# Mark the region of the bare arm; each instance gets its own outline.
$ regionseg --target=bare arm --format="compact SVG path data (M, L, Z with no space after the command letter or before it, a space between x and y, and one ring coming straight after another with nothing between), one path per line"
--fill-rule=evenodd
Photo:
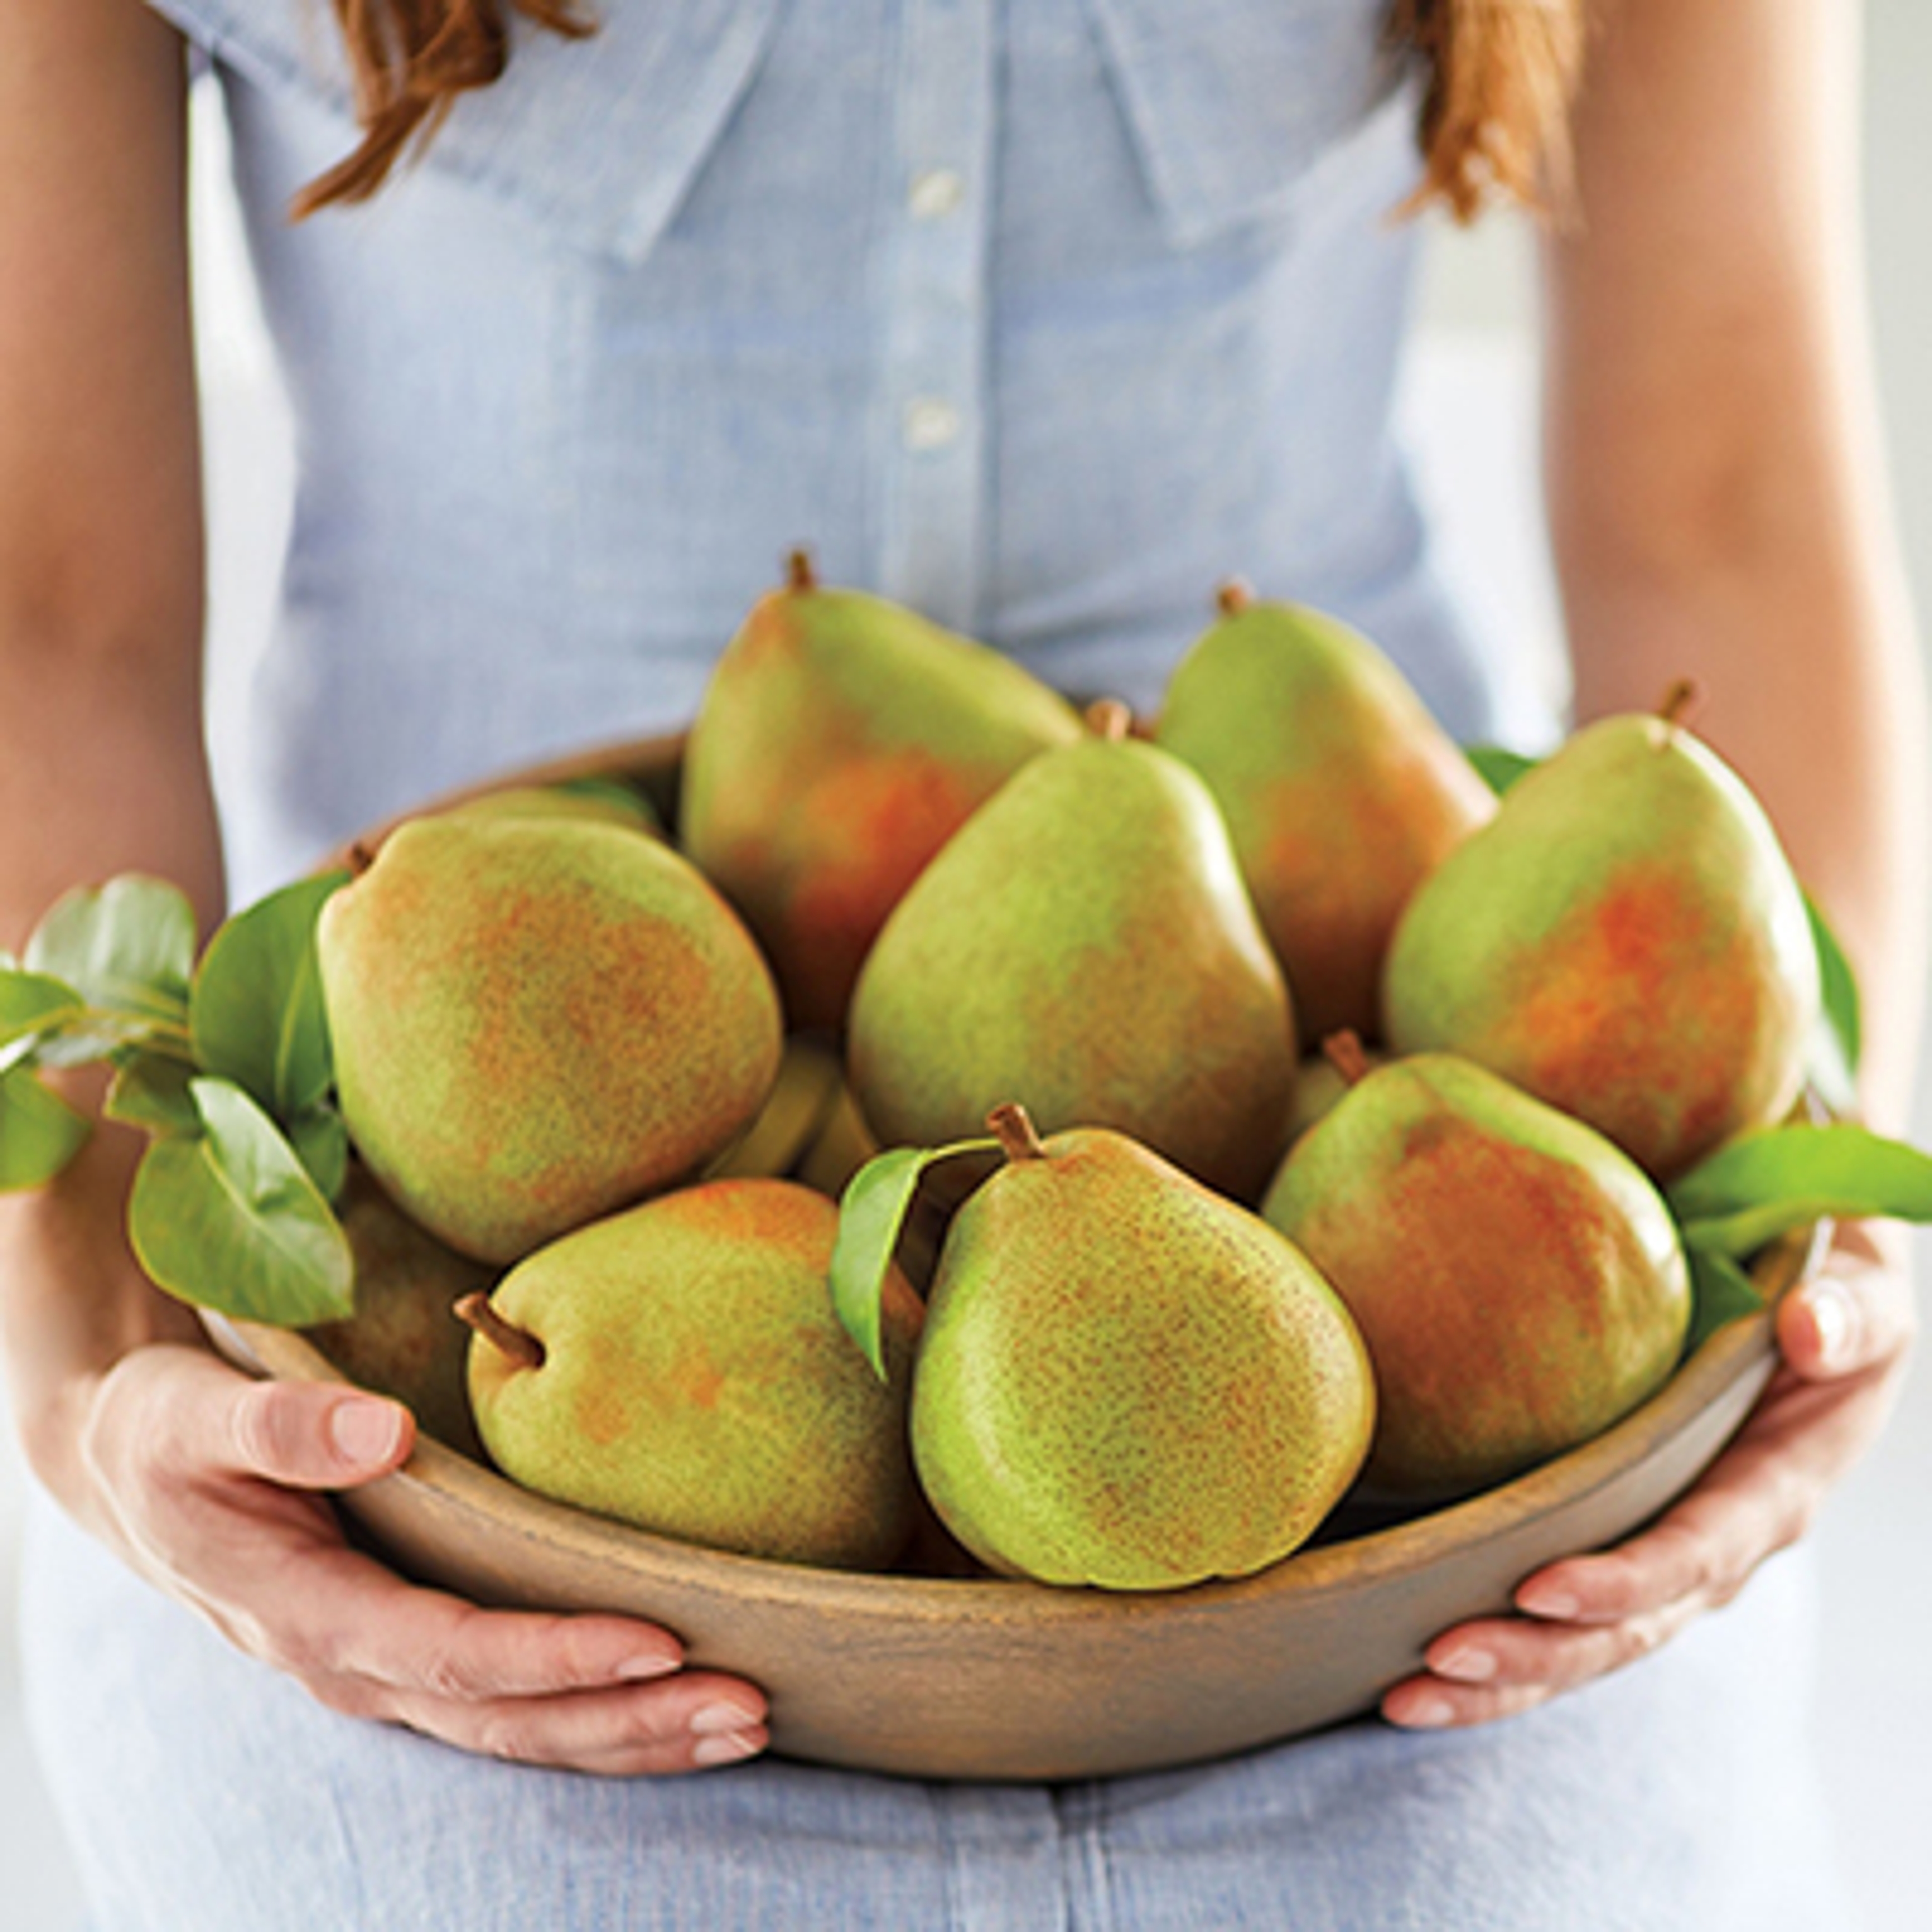
M1904 1120L1918 1034L1926 928L1924 703L1899 560L1885 498L1864 314L1856 199L1857 10L1832 0L1610 0L1592 47L1576 127L1582 224L1547 246L1546 485L1580 718L1654 706L1672 680L1694 676L1706 694L1696 724L1763 798L1798 869L1845 938L1866 994L1869 1111L1895 1131ZM1427 1649L1428 1669L1390 1692L1384 1710L1398 1724L1470 1724L1520 1710L1638 1657L1738 1592L1764 1558L1796 1540L1880 1428L1897 1393L1912 1329L1911 1297L1897 1229L1847 1230L1829 1276L1785 1300L1778 1321L1784 1364L1735 1443L1660 1523L1617 1550L1549 1565L1518 1591L1519 1618L1481 1620L1445 1633Z
M136 0L16 0L0 11L0 942L14 946L66 887L140 868L184 885L209 928L223 898L219 848L201 736L202 526L184 202L184 82L180 40ZM409 1725L472 1750L610 1774L678 1770L762 1747L764 1701L755 1689L710 1672L685 1672L670 1634L631 1619L491 1613L413 1586L346 1545L323 1492L380 1476L407 1454L412 1424L397 1405L334 1389L248 1382L203 1348L193 1318L142 1277L122 1234L134 1136L105 1127L56 1186L0 1201L0 1339L28 1454L52 1495L125 1561L337 1709Z
M1875 1042L1871 1107L1900 1125L1918 1033L1926 927L1926 732L1918 661L1884 482L1868 338L1858 201L1858 10L1820 0L1753 0L1726 5L1622 0L1598 38L1578 126L1586 225L1548 249L1547 490L1582 716L1652 706L1674 676L1694 675L1707 693L1696 725L1742 770L1768 805L1800 874L1823 901L1858 965Z

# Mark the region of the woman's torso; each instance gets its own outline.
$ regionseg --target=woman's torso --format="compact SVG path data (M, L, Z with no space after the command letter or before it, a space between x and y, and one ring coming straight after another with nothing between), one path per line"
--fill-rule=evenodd
M1452 730L1477 736L1493 722L1485 667L1438 590L1389 418L1415 236L1388 218L1414 178L1413 96L1380 44L1381 0L610 0L590 44L523 32L506 80L461 101L427 156L369 206L287 224L289 196L354 143L334 29L301 0L160 0L214 52L226 92L239 184L267 315L298 427L297 499L280 614L254 682L248 772L230 826L250 890L374 817L507 764L688 718L710 662L792 544L809 543L825 579L867 584L1003 646L1071 689L1119 691L1145 706L1230 574L1352 616L1396 656Z

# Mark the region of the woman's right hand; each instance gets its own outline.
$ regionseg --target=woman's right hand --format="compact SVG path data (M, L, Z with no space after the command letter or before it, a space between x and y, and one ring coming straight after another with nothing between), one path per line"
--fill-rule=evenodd
M678 1640L657 1626L620 1616L486 1610L442 1592L415 1586L348 1544L326 1492L368 1482L398 1467L413 1442L413 1418L400 1404L340 1386L253 1381L192 1341L153 1341L114 1362L78 1405L77 1467L93 1527L155 1585L200 1612L241 1650L290 1675L333 1710L409 1727L473 1753L610 1776L680 1772L742 1760L766 1743L764 1697L751 1684L710 1671L685 1671Z

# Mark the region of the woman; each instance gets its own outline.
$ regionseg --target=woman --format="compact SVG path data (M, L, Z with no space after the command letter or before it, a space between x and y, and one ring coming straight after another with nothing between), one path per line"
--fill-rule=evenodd
M593 39L531 0L506 71L482 4L345 5L349 42L288 0L156 0L221 73L254 248L301 439L296 526L224 856L200 737L200 523L181 193L183 64L177 32L132 0L22 0L0 30L0 658L7 678L4 909L11 944L67 885L135 868L182 880L208 923L352 829L462 778L688 716L712 653L788 542L809 536L828 578L866 581L1000 644L1058 682L1152 703L1212 584L1235 569L1355 619L1400 659L1453 730L1485 736L1508 697L1436 585L1388 419L1414 236L1384 218L1416 187L1418 105L1443 193L1544 181L1571 216L1548 244L1550 494L1580 716L1643 704L1686 674L1707 688L1708 734L1756 784L1859 963L1874 1046L1873 1112L1895 1119L1911 1055L1923 894L1912 784L1923 746L1911 641L1877 482L1852 217L1854 28L1831 0L1614 0L1591 40L1571 128L1574 199L1555 163L1575 7L1466 0L1398 10L1406 56L1384 49L1381 0L610 0ZM1837 1911L1802 1765L1802 1575L1777 1564L1724 1617L1700 1622L1802 1528L1886 1412L1911 1324L1898 1256L1862 1231L1779 1320L1786 1366L1736 1445L1659 1526L1526 1580L1515 1615L1444 1633L1372 1722L1191 1772L1057 1790L940 1789L756 1761L713 1778L633 1778L755 1758L766 1740L757 1687L677 1666L668 1634L623 1619L490 1614L404 1583L344 1544L321 1492L370 1479L406 1454L407 1419L373 1398L243 1382L139 1278L118 1236L130 1148L106 1132L55 1189L5 1204L5 1328L17 1413L43 1484L27 1618L44 1749L101 1925L1632 1926L1831 1925ZM423 96L370 81L370 55L408 45ZM347 45L362 58L367 143L352 148ZM419 164L362 194L424 132Z

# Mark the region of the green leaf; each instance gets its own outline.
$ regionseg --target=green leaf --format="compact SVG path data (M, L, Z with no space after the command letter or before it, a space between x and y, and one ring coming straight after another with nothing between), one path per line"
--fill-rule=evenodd
M92 1125L87 1118L46 1088L32 1068L16 1065L0 1076L0 1191L29 1190L50 1182L64 1168L89 1137Z
M1540 764L1542 760L1496 746L1478 746L1464 748L1466 757L1490 788L1499 796L1505 794L1516 781Z
M1826 1090L1826 1097L1842 1111L1850 1111L1856 1104L1855 1083L1862 1060L1862 1004L1856 976L1846 956L1820 908L1808 893L1804 902L1816 955L1821 994L1821 1027L1824 1045L1823 1058L1827 1081L1836 1078L1844 1089L1843 1098Z
M85 1011L85 1003L79 992L59 979L15 968L0 970L0 1043L10 1044L62 1024Z
M1792 1124L1742 1135L1714 1153L1668 1191L1686 1239L1706 1251L1742 1258L1786 1230L1824 1219L1888 1218L1916 1222L1932 1222L1932 1156L1909 1144L1850 1124Z
M184 1023L196 944L195 914L184 892L168 882L136 874L119 874L99 888L79 888L63 896L48 911L28 942L24 962L30 970L65 982L78 992L88 1006L107 1014L177 1027Z
M304 1109L292 1118L287 1126L288 1138L322 1196L332 1204L339 1198L346 1180L350 1143L345 1124L336 1108L323 1101Z
M137 1258L156 1284L182 1299L242 1318L292 1328L345 1318L352 1312L352 1263L346 1240L330 1208L276 1125L242 1088L223 1079L197 1076L190 1086L205 1131L196 1136L158 1138L148 1148L137 1170L128 1206L128 1229Z
M315 924L322 904L349 878L340 870L298 881L270 895L226 921L212 940L193 980L189 1021L196 1058L206 1072L233 1080L285 1123L320 1100L331 1084L332 1061L315 944Z
M1767 1303L1744 1270L1727 1256L1689 1245L1687 1249L1693 1287L1693 1316L1684 1352L1688 1358L1712 1335L1732 1322L1762 1312Z
M203 1130L200 1114L190 1088L196 1070L185 1062L172 1057L135 1049L119 1064L102 1106L105 1116L157 1136L200 1134Z
M903 1226L923 1174L935 1162L965 1153L998 1150L998 1140L980 1138L934 1149L896 1147L873 1158L853 1178L843 1193L829 1279L834 1310L846 1330L882 1382L886 1377L881 1317L884 1288Z

